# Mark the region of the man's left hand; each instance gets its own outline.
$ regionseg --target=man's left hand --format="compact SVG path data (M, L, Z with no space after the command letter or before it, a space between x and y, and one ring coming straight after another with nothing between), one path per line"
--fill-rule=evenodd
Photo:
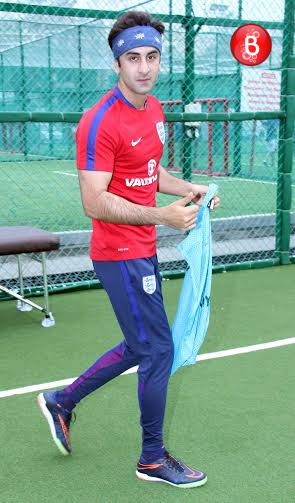
M208 190L208 186L204 185L191 184L191 189L189 190L193 192L195 196L191 201L200 206ZM211 211L213 211L218 207L220 203L220 199L216 194L213 198L214 205Z

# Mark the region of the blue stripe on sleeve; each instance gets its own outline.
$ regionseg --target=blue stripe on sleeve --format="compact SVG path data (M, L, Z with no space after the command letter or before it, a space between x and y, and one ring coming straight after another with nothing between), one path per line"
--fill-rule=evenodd
M106 101L98 110L95 115L93 119L89 130L87 142L87 147L86 170L94 170L95 152L95 148L96 136L98 128L104 115L115 102L116 102L119 97L112 94Z

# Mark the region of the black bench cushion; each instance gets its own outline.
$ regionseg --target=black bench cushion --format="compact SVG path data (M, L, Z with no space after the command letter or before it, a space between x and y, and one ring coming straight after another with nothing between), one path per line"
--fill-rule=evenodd
M7 227L0 227L0 255L12 255L24 253L39 252L54 250L59 248L59 238L53 233L36 228L25 226L11 226Z

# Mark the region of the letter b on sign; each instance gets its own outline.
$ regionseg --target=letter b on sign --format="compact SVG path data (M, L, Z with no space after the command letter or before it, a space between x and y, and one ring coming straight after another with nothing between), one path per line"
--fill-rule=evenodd
M251 56L257 55L257 54L259 51L259 47L256 42L257 42L257 38L254 36L246 36L245 43L245 52ZM250 50L250 46L254 46L255 48L255 52L251 52Z
M271 39L269 34L265 29L258 25L254 24L246 24L237 29L232 36L230 44L231 51L235 59L242 64L249 66L255 66L264 62L268 57L271 51L272 45Z

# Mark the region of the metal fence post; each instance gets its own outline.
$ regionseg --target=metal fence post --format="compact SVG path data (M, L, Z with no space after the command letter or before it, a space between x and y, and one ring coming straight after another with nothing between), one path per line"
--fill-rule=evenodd
M5 97L4 80L4 73L3 58L3 54L0 54L0 60L1 80L0 87L1 85L2 101L2 110L5 110Z
M234 159L233 174L238 176L241 171L241 154L242 132L242 123L239 121L235 123L234 132L235 130L234 139L234 150L233 157ZM240 113L241 109L241 97L242 75L241 64L237 62L236 82L235 105L235 111ZM242 5L242 0L239 0L239 4L238 19L242 20ZM242 22L241 20L241 26Z
M48 40L48 48L47 46L48 52L48 98L49 110L53 112L52 91L53 91L52 87L52 61L51 52L52 54L51 47L51 38L49 35ZM52 156L54 152L53 139L53 124L49 122L49 154Z
M280 110L286 112L286 118L281 120L279 134L277 194L276 231L276 254L280 259L281 264L286 264L290 263L290 243L291 221L291 199L292 183L293 137L295 110L295 56L292 56L294 29L294 0L285 0L282 64L281 93Z
M192 0L186 0L186 14L185 19L183 22L185 29L185 68L183 86L183 93L182 98L184 105L194 102L194 45L195 36L194 25L194 18L192 14ZM191 180L192 150L192 140L186 133L186 127L184 127L183 150L183 179Z
M82 71L82 47L81 32L82 28L80 24L78 27L78 64L79 72L78 77L79 81L78 102L78 109L79 111L83 111L83 92Z
M18 21L19 31L20 54L21 66L21 86L20 93L22 106L22 110L26 111L27 107L27 96L26 83L25 66L24 49L23 40L22 25L22 21ZM24 124L23 135L23 147L24 159L27 160L28 152L28 128L27 124Z

